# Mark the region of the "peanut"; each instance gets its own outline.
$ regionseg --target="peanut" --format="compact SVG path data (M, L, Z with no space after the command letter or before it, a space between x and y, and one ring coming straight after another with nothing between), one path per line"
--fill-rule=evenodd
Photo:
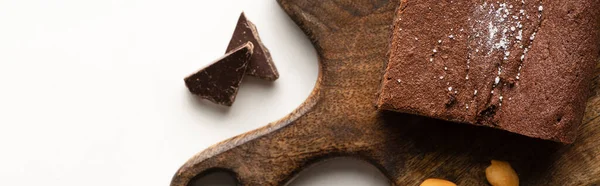
M422 186L458 186L452 182L445 180L441 179L431 178L424 181L419 185Z
M487 179L489 183L493 186L519 186L519 179L517 174L508 162L501 161L495 160L491 160L491 165L485 169Z

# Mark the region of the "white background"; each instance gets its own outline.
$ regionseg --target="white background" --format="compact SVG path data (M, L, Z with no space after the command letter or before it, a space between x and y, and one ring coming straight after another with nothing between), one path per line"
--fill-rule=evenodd
M90 185L95 186L168 185L173 174L188 158L215 143L256 128L283 117L303 102L313 89L317 76L317 58L314 50L304 35L278 6L274 0L7 0L0 0L0 185L10 186L31 185ZM190 95L183 83L183 78L223 54L239 15L243 9L256 25L266 46L270 49L281 76L277 82L269 83L252 78L245 79L233 107L227 108L201 101ZM386 185L386 181L376 169L362 162L345 160L337 160L303 172L291 185ZM222 175L212 175L200 183L227 186Z

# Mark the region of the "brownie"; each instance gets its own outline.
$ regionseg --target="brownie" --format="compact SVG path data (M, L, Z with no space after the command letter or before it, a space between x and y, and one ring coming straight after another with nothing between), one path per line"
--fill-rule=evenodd
M562 1L516 0L493 1L487 0L458 0L450 1L424 0L420 1L402 1L394 22L389 57L377 104L380 109L414 114L463 123L496 128L532 137L568 143L575 141L577 130L582 121L586 101L588 97L594 69L600 53L600 0Z
M191 93L218 104L227 106L231 106L235 100L240 84L245 74L250 58L253 54L254 45L250 42L241 45L206 67L189 76L184 79L186 85Z
M259 36L258 31L253 23L248 20L243 12L242 12L238 20L237 25L227 48L226 52L228 52L247 42L252 42L255 47L246 72L249 75L257 77L263 79L271 81L275 81L279 78L279 74L274 64L269 51L264 45L261 40Z

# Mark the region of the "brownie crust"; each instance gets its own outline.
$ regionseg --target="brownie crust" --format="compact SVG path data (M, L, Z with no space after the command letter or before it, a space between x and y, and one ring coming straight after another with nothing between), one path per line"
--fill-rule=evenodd
M577 130L582 120L595 65L599 58L600 48L600 0L563 1L515 0L496 1L466 0L442 1L426 0L422 1L402 1L394 25L389 59L377 104L380 109L409 113L457 122L497 128L532 137L569 143L575 140Z

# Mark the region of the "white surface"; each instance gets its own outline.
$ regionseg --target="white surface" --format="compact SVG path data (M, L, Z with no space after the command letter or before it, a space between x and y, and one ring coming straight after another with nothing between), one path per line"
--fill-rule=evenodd
M285 116L305 100L314 86L317 75L317 61L315 52L308 40L273 0L26 0L0 0L0 185L88 185L95 186L168 185L173 174L188 158L215 143L256 128ZM234 106L229 109L204 101L198 101L189 94L183 83L184 77L222 55L230 38L239 14L243 9L257 26L264 42L271 52L281 75L280 79L273 84L250 78L245 79ZM338 184L345 185L377 185L378 179L362 179L374 172L367 167L362 173L352 172L347 174L334 167L324 169L345 175L349 180ZM295 185L309 185L332 182L337 177L309 176L315 173L308 173L308 177ZM356 165L351 161L341 161L348 166Z

